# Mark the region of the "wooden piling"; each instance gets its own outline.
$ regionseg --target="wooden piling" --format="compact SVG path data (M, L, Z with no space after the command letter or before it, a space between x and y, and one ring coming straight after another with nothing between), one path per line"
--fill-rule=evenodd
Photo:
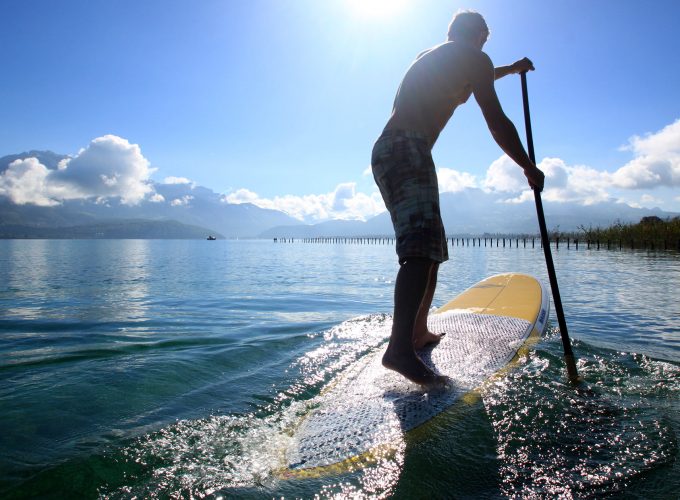
M396 243L395 238L381 236L363 237L320 236L308 238L298 238L298 242L304 243L321 244L379 245L388 245ZM637 247L642 250L657 251L680 250L680 238L675 242L667 236L663 238L650 238L637 241L632 238L628 240L629 249L633 250ZM447 244L450 240L451 246L481 248L483 238L485 247L494 247L494 237L486 236L484 237L455 237L447 238ZM495 236L496 247L513 248L513 238L516 250L520 248L520 240L524 249L528 246L528 237L504 236ZM589 251L592 245L593 249L600 250L606 246L606 250L611 250L616 248L617 241L609 239L603 240L596 238L591 240L586 238L586 247ZM286 244L295 244L296 238L292 237L279 237L272 237L273 243ZM577 238L572 239L566 236L566 247L569 251L573 245L578 252L581 241ZM559 251L560 243L564 244L564 240L556 236L553 243L548 238L548 245L554 245L555 249ZM623 238L618 238L618 249L623 250ZM531 236L531 248L536 248L536 238ZM541 247L543 247L543 241L539 240Z

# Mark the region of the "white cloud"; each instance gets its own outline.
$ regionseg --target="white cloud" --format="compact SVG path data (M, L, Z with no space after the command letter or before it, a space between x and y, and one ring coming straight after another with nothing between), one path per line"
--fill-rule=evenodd
M162 183L164 184L173 185L185 185L187 184L192 186L192 188L195 187L195 183L189 179L184 177L180 177L170 176L169 177L165 177Z
M224 202L233 204L250 203L254 204L260 198L257 194L245 188L242 188L228 195L223 195L221 199ZM261 207L264 208L271 208L269 207Z
M537 165L546 175L545 188L542 195L544 199L556 202L576 202L586 205L615 199L613 192L618 189L631 190L680 186L680 119L656 133L632 137L624 150L633 152L634 158L625 165L614 172L601 171L585 165L568 165L560 158L545 158ZM533 196L521 169L508 156L504 155L490 165L482 185L485 190L514 195L504 201L510 203L520 203L532 200ZM639 202L647 206L653 203L664 203L661 199L643 195Z
M333 196L333 208L334 218L367 220L366 218L374 216L386 210L382 198L378 192L368 195L361 192L357 192L355 183L340 184L336 189Z
M332 199L332 210L335 212L342 212L348 208L352 198L356 195L355 186L357 186L353 183L344 183L337 186L333 194Z
M562 160L558 158L548 158L543 159L538 166L545 175L546 179L552 188L565 188L569 185L570 175L570 170ZM522 172L522 176L525 182L525 188L526 186L526 178Z
M23 160L16 160L10 164L6 170L0 175L0 194L9 197L12 202L16 204L32 204L40 206L52 206L59 203L53 198L56 193L52 193L47 181L50 171L35 158L28 158Z
M75 156L61 161L56 170L49 169L35 158L13 161L0 176L0 195L7 197L15 203L54 206L66 200L88 198L102 204L118 198L124 204L134 205L145 199L157 203L166 202L165 198L154 191L150 177L154 170L142 154L139 146L113 134L95 139ZM630 198L637 204L648 205L680 200L671 189L680 187L680 119L656 132L631 138L623 149L632 153L632 159L617 170L606 172L583 165L568 165L560 158L544 158L538 166L547 175L543 198L549 201L591 204L606 200L629 199L625 192L645 189L645 194ZM300 196L286 195L266 199L247 189L240 189L222 197L227 203L251 203L260 207L283 211L300 220L314 222L330 219L366 219L384 211L385 207L376 188L370 193L358 192L354 182L339 184L332 192ZM438 168L439 190L444 193L480 187L486 191L500 193L507 197L504 201L510 203L532 202L533 196L521 169L504 154L491 164L482 180L469 173L446 168ZM168 176L163 180L163 184L196 186L194 182L185 177ZM193 198L189 195L172 199L171 206L188 206ZM371 176L370 166L362 172L362 176Z
M680 152L680 118L676 121L657 132L653 133L648 133L643 137L635 135L629 139L629 143L622 149L633 151L638 154L643 155L651 155L672 152L676 154Z
M110 198L119 198L123 204L135 205L154 191L149 179L153 171L148 161L142 154L138 145L131 144L125 139L112 135L107 135L95 139L74 157L62 160L56 170L48 169L35 158L14 161L0 176L0 194L7 195L14 203L47 206L59 204L64 201L72 199L95 198L99 200Z
M680 185L680 119L656 133L631 138L626 149L632 152L634 157L629 163L613 172L602 171L585 165L569 165L559 158L545 158L537 165L546 175L545 188L542 195L545 200L556 202L573 202L588 205L600 202L622 200L621 189L631 189ZM332 218L364 219L386 210L377 190L370 194L357 192L355 183L345 183L337 186L333 192L324 194L299 196L287 195L267 199L250 190L240 189L222 198L228 203L251 203L261 207L283 211L301 220L316 221ZM506 195L505 203L532 202L534 197L522 170L505 154L492 163L481 181L469 173L446 168L438 168L439 188L441 192L458 192L466 189L480 187L488 192L494 192ZM644 194L638 201L643 204L662 203L662 199ZM362 172L362 176L371 175L370 166Z
M456 171L456 170L445 168L440 168L437 173L440 192L458 192L468 188L473 188L477 187L476 177L468 173Z
M482 184L483 188L488 191L515 193L527 189L528 185L522 169L512 160L507 155L503 155L492 163L487 170L486 176Z
M640 198L641 203L645 204L646 205L663 203L664 202L660 199L651 195L647 194L643 194Z
M139 145L129 143L126 139L111 134L92 140L88 147L82 150L73 158L64 163L61 169L53 173L61 181L77 187L83 197L120 197L122 203L132 205L138 204L145 196L154 191L149 181L152 170L148 161L141 153Z
M500 201L503 203L514 204L519 204L535 200L532 190L525 190L527 191L522 191L519 195L513 198L506 199Z
M337 186L333 192L325 194L297 196L291 195L277 196L272 199L261 198L256 193L246 189L240 189L223 197L223 201L234 204L243 203L250 203L260 207L282 211L299 220L309 222L316 222L331 219L354 219L365 220L386 210L379 193L375 192L370 195L356 191L356 183L344 183Z
M546 175L543 198L549 201L560 202L575 202L587 205L610 200L612 198L608 190L610 186L610 174L585 166L580 165L574 166L568 166L561 159L553 158L544 158L538 166Z
M649 133L643 137L637 136L632 137L623 149L631 151L635 154L635 158L612 174L612 182L613 186L626 189L635 189L654 188L664 186L680 186L680 119L655 133Z
M174 207L183 206L188 206L190 203L194 198L195 197L190 195L186 195L180 198L173 199L170 204Z
M586 205L611 199L607 189L611 184L610 175L605 172L601 172L586 166L568 166L560 158L544 158L537 166L545 173L545 185L542 198L549 201L560 202L578 202ZM516 195L502 201L508 203L520 203L532 201L534 197L522 169L510 159L506 154L492 163L489 168L483 184L485 190Z

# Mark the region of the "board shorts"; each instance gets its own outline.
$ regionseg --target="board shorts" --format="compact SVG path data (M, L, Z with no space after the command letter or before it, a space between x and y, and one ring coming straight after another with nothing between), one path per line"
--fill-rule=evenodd
M400 130L385 130L374 145L371 162L373 174L391 218L396 236L396 251L401 265L410 257L425 258L441 264L448 259L448 251L445 233L441 217L437 176L429 142L425 136L413 132Z

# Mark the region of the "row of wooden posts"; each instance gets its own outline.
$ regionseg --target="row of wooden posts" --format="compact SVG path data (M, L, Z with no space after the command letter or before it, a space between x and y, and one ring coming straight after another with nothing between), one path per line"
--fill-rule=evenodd
M585 241L573 238L558 238L550 238L550 244L559 250L560 245L569 249L573 248L577 250L584 246L588 249L621 249L625 248L636 249L663 250L676 249L680 252L680 239L675 243L667 241L639 241L631 240L625 241L621 239L615 241L585 240ZM542 248L542 241L540 237L470 237L464 238L449 238L451 246L492 247L513 248L528 247L535 248L537 244ZM297 242L321 244L389 244L393 245L395 241L393 237L320 237L316 238L274 238L274 243L293 243Z

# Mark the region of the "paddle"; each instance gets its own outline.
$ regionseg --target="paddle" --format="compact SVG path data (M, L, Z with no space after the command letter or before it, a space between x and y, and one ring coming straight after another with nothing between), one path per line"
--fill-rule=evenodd
M577 371L574 355L572 349L559 291L555 270L551 253L548 235L540 192L539 190L533 189L543 248L559 326L563 347L568 376L570 382L575 383L580 380ZM526 72L521 72L521 80L528 153L532 162L536 163L530 117L527 86Z

